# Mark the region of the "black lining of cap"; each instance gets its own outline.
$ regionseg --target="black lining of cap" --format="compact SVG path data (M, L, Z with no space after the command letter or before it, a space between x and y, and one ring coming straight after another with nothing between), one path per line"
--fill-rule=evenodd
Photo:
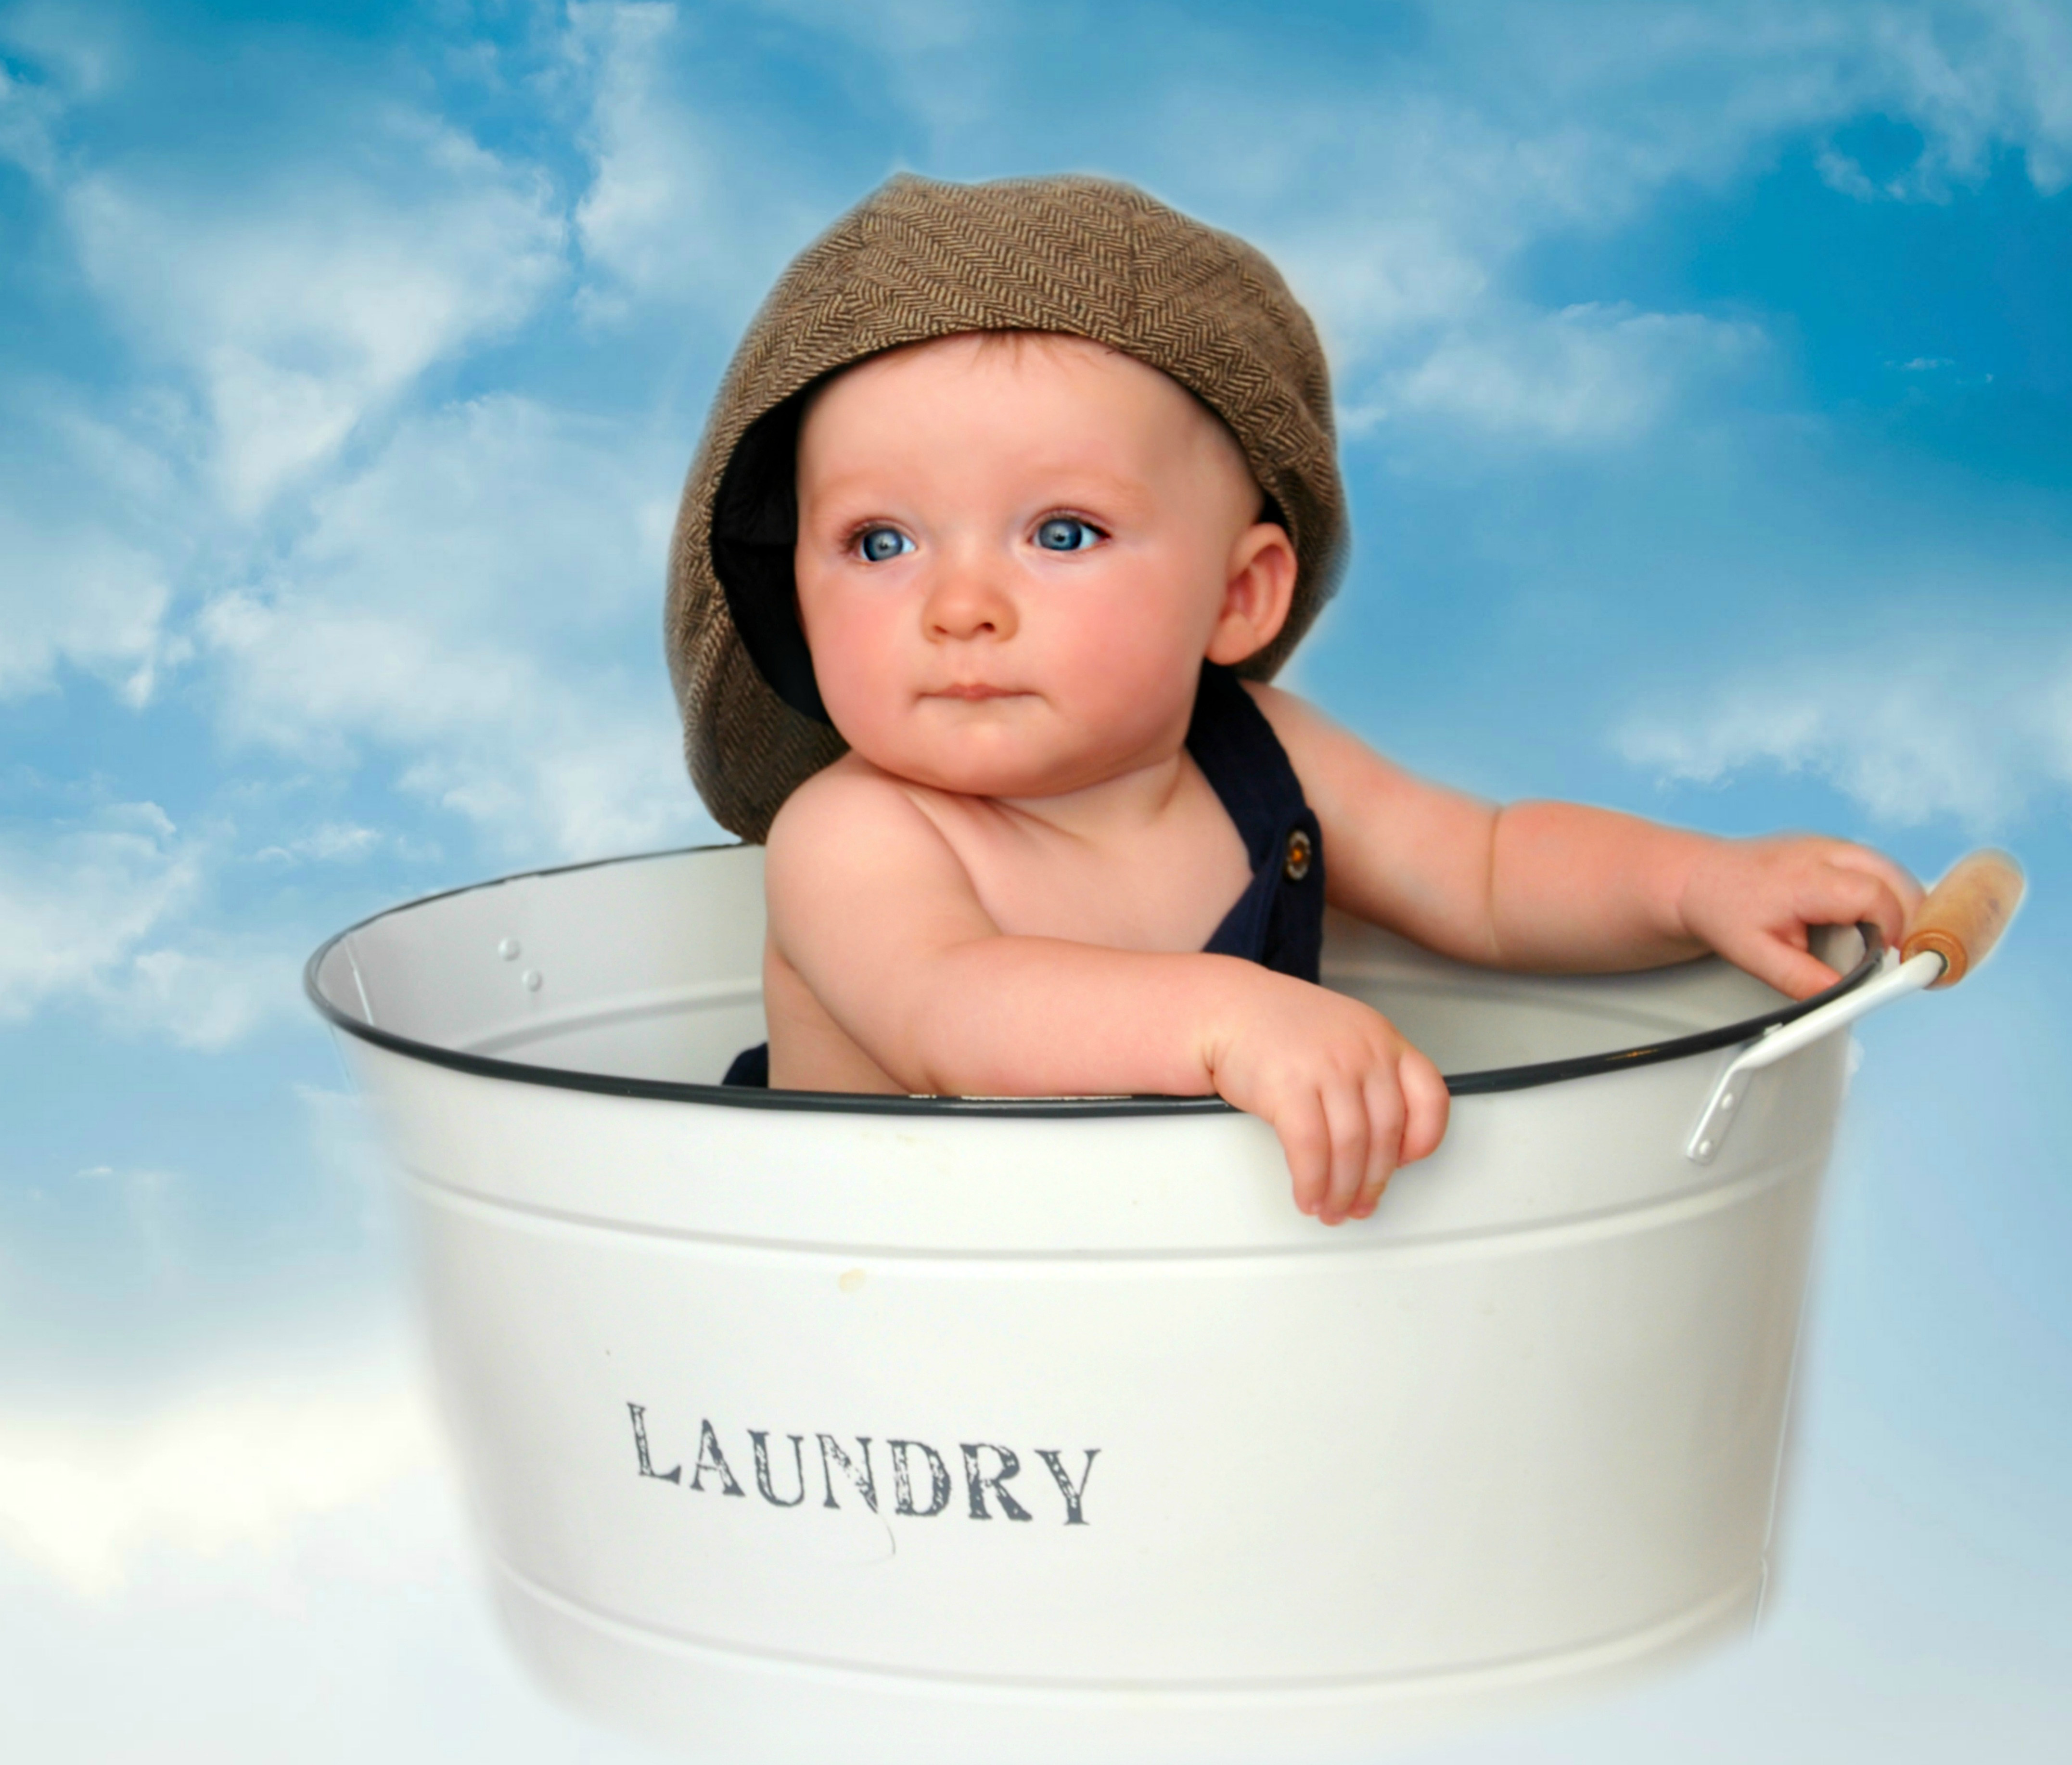
M810 386L780 403L749 426L727 463L715 495L710 545L713 562L737 632L759 673L787 705L819 723L830 723L819 690L809 649L798 617L794 558L797 528L796 458L799 427Z

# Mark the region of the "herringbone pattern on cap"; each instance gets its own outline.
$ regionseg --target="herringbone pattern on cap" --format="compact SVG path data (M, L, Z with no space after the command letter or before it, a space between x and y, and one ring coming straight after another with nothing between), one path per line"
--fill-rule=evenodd
M760 841L789 792L843 751L838 735L786 706L757 672L735 629L713 560L712 526L720 479L750 425L823 376L891 348L971 331L1031 330L1081 335L1124 352L1166 373L1214 409L1235 434L1259 482L1288 519L1300 566L1294 609L1281 637L1241 671L1264 679L1286 658L1336 584L1346 532L1324 357L1310 322L1268 261L1249 245L1183 216L1129 186L1081 175L958 185L901 175L847 214L789 266L751 324L722 384L684 489L671 550L666 639L693 779L717 819L745 838Z

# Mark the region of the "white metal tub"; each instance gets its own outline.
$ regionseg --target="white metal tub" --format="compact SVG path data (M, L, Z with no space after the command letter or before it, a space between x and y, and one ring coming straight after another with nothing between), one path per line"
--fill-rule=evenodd
M1761 1602L1816 1195L1844 1084L1848 1035L1832 1033L1759 1074L1710 1163L1685 1151L1729 1051L1785 1010L1779 995L1717 961L1622 977L1542 980L1463 969L1346 920L1329 928L1326 980L1378 1005L1458 1081L1445 1146L1397 1177L1374 1219L1329 1230L1297 1214L1272 1133L1210 1099L980 1103L719 1090L729 1058L760 1036L761 854L734 847L666 854L512 878L395 909L333 939L311 959L308 979L407 1176L440 1389L512 1632L537 1672L582 1706L718 1759L1278 1760L1348 1755L1430 1720L1625 1672L1749 1626Z

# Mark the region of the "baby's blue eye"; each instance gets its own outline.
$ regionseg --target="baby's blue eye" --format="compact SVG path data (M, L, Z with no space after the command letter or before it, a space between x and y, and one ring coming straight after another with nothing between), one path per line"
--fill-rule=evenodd
M1035 532L1035 543L1040 548L1063 553L1090 548L1104 536L1088 522L1075 517L1054 516L1043 520Z
M861 554L865 561L874 562L885 562L915 549L912 541L896 529L882 526L868 529L860 536L857 543Z

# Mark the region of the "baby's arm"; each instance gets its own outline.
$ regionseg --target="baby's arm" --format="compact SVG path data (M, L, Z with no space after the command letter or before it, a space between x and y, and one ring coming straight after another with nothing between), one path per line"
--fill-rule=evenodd
M1197 1096L1213 1091L1273 1126L1287 1155L1299 1206L1329 1223L1370 1213L1395 1166L1431 1152L1444 1133L1448 1098L1437 1071L1370 1007L1232 957L1132 951L1002 933L987 913L954 849L901 787L861 769L837 766L795 792L771 831L766 874L771 945L837 1024L901 1088L920 1093L1035 1096L1124 1092ZM811 1084L811 1076L783 1071L783 1050L772 1043L774 1073L785 1084Z
M1493 966L1552 973L1643 969L1714 950L1788 995L1802 998L1836 981L1836 974L1807 952L1809 927L1871 922L1895 944L1922 891L1906 870L1876 852L1840 841L1802 835L1729 841L1582 804L1528 801L1500 808L1425 783L1392 766L1299 700L1270 688L1253 689L1287 749L1325 831L1327 879L1333 903L1454 957Z

